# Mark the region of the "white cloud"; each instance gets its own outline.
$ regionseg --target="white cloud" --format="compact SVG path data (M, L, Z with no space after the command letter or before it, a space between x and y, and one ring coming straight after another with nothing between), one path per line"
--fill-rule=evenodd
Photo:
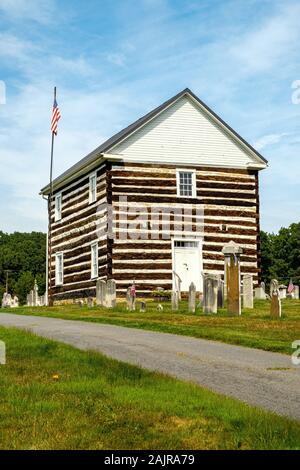
M55 9L55 5L53 0L0 0L0 10L10 18L14 20L19 20L19 19L23 21L27 19L35 21L42 24L46 24L50 22L53 18Z
M107 56L107 60L111 63L118 66L124 66L125 64L125 55L120 53L109 53Z
M286 56L293 51L297 51L299 47L300 31L299 27L300 5L295 3L289 3L284 6L275 16L268 18L256 29L246 33L235 42L229 50L229 53L240 62L250 71L255 72L264 71L274 66L282 57Z
M269 145L273 145L279 143L282 139L284 137L290 134L288 133L282 133L280 134L269 134L261 137L256 141L254 142L253 146L258 150L260 150L264 148Z
M24 60L28 59L30 53L39 49L29 41L20 39L16 36L12 34L6 32L4 33L0 33L0 56L3 58L7 58L11 59L24 61Z

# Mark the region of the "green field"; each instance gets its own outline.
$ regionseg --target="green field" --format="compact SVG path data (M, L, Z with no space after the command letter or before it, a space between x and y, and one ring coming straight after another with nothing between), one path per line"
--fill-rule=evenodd
M178 334L221 341L227 343L240 345L289 354L293 351L291 345L294 340L300 339L300 300L287 299L282 302L282 318L278 320L270 319L270 301L255 301L255 309L243 310L241 317L229 317L224 309L219 311L217 315L203 315L200 309L194 314L188 313L187 303L182 301L179 311L175 313L171 311L170 301L163 303L165 309L161 312L157 311L157 302L153 301L147 302L147 310L144 314L139 312L139 302L137 302L137 310L133 312L127 312L124 303L120 303L116 308L110 310L102 307L80 307L76 305L34 308L24 307L15 310L15 313L55 317L67 319L106 323Z
M0 339L6 342L7 352L7 365L0 365L0 412L1 416L0 449L300 449L300 428L299 424L218 395L194 385L109 359L97 353L80 351L68 346L13 329L0 328Z

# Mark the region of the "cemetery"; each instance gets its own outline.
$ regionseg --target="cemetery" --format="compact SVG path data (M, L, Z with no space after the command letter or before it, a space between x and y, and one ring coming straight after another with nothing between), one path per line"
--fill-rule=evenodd
M223 246L224 264L224 276L208 273L202 274L203 293L196 290L197 276L189 286L188 292L181 292L181 279L177 275L174 289L170 291L158 286L151 296L144 297L137 293L138 279L128 285L125 299L117 295L116 282L112 279L98 279L96 283L96 297L90 297L56 305L52 307L47 307L45 294L40 297L36 280L33 289L28 293L26 306L19 307L18 298L5 292L2 301L2 309L30 315L39 315L115 324L133 327L200 337L290 354L292 343L297 335L300 337L300 310L299 285L285 286L273 278L267 290L264 282L255 288L252 274L241 274L240 261L243 250L237 243L231 241Z

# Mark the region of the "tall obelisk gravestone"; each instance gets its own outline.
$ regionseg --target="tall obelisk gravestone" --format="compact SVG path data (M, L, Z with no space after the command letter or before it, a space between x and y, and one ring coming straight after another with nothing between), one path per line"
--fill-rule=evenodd
M229 315L234 315L236 316L241 315L241 306L240 283L240 256L242 253L242 248L234 242L231 241L223 247L222 251L225 257L225 277L226 281L227 303L227 311Z

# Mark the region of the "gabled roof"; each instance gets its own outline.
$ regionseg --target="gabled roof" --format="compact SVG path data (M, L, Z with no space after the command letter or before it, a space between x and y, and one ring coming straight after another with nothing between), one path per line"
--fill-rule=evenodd
M223 127L244 147L245 147L263 163L267 165L267 160L214 112L188 88L185 89L160 105L122 130L117 133L107 140L94 150L55 179L53 182L53 188L56 189L66 182L71 180L76 177L78 173L85 169L90 170L94 163L96 165L100 158L120 142L140 128L185 95L188 95L216 121ZM41 194L48 194L50 190L50 186L49 184L41 190ZM120 160L122 160L122 156L120 156Z

